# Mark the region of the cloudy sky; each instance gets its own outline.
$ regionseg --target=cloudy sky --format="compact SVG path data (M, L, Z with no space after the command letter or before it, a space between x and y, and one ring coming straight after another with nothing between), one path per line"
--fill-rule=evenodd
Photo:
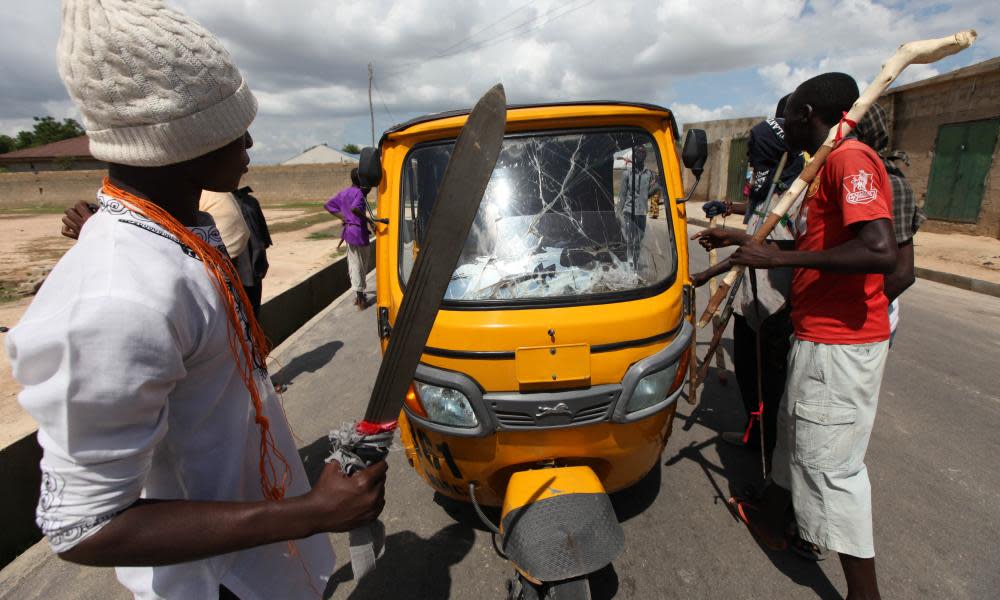
M257 163L278 163L315 144L370 143L367 63L375 66L374 104L376 136L390 125L424 113L466 107L494 82L503 81L510 103L597 99L637 100L671 106L680 122L771 113L776 100L808 76L831 70L848 71L864 86L899 42L946 35L971 26L981 35L974 48L933 66L910 67L900 81L920 79L1000 55L1000 4L994 0L931 1L817 0L461 0L168 0L168 4L187 12L222 38L260 100L260 112L252 130L257 144L251 154ZM11 134L29 125L34 115L77 116L58 77L54 60L60 17L57 1L1 0L6 28L0 40L0 133Z

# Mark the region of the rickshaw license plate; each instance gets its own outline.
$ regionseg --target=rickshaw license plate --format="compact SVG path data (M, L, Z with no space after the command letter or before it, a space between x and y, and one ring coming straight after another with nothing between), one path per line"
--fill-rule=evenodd
M577 383L582 384L589 383L591 374L590 349L589 344L569 344L538 347L517 348L515 355L516 376L520 385L529 386L556 385Z

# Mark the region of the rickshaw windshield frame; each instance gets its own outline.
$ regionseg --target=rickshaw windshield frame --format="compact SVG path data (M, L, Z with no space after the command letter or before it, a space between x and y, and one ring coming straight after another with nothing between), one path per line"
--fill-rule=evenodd
M660 148L651 132L641 127L625 125L542 130L510 133L504 137L504 143L513 140L555 138L570 136L594 136L602 134L614 134L631 135L645 145L651 146L657 168L656 180L665 208L663 221L666 235L659 250L664 261L658 280L648 285L614 291L525 297L527 298L465 299L445 298L441 307L450 310L481 310L547 308L590 305L636 300L658 295L673 285L676 279L678 262L674 223ZM412 222L413 230L409 241L420 240L419 230L420 218L417 213L417 202L406 195L408 173L414 153L428 148L454 145L454 137L417 143L409 149L402 162L403 167L398 185L398 216L400 225L397 231L397 275L400 287L405 292L406 283L404 253L409 250L404 247L404 228L408 222ZM612 202L617 202L617 193L611 187ZM618 174L612 167L612 187Z

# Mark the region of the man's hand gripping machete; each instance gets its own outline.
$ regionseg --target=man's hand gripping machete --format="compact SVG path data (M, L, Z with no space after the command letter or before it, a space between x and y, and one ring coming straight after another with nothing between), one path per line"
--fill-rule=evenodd
M457 139L429 218L428 227L406 288L386 352L381 363L364 420L330 434L332 454L326 461L338 461L348 475L386 458L397 426L397 419L437 314L500 153L506 122L506 99L502 84L492 88L476 103ZM359 579L374 568L376 555L374 530L383 536L384 528L371 525L350 531L349 538L354 579Z

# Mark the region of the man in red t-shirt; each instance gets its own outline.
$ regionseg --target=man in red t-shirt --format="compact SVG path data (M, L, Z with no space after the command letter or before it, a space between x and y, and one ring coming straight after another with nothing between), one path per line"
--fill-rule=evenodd
M711 245L741 244L731 257L731 263L755 268L794 267L791 302L794 333L785 392L778 419L778 436L771 479L760 508L742 501L735 505L754 532L771 545L784 546L780 526L790 495L799 534L791 540L810 547L798 549L807 554L818 545L839 553L848 586L848 599L879 598L874 562L870 486L864 459L872 428L888 347L889 327L883 281L896 265L896 246L893 233L891 185L879 156L857 140L846 140L833 150L807 192L797 219L798 236L792 245L772 242L754 243L748 236L723 232L699 234ZM815 153L859 95L854 79L842 73L828 73L803 82L790 97L785 112L786 141L791 149Z

